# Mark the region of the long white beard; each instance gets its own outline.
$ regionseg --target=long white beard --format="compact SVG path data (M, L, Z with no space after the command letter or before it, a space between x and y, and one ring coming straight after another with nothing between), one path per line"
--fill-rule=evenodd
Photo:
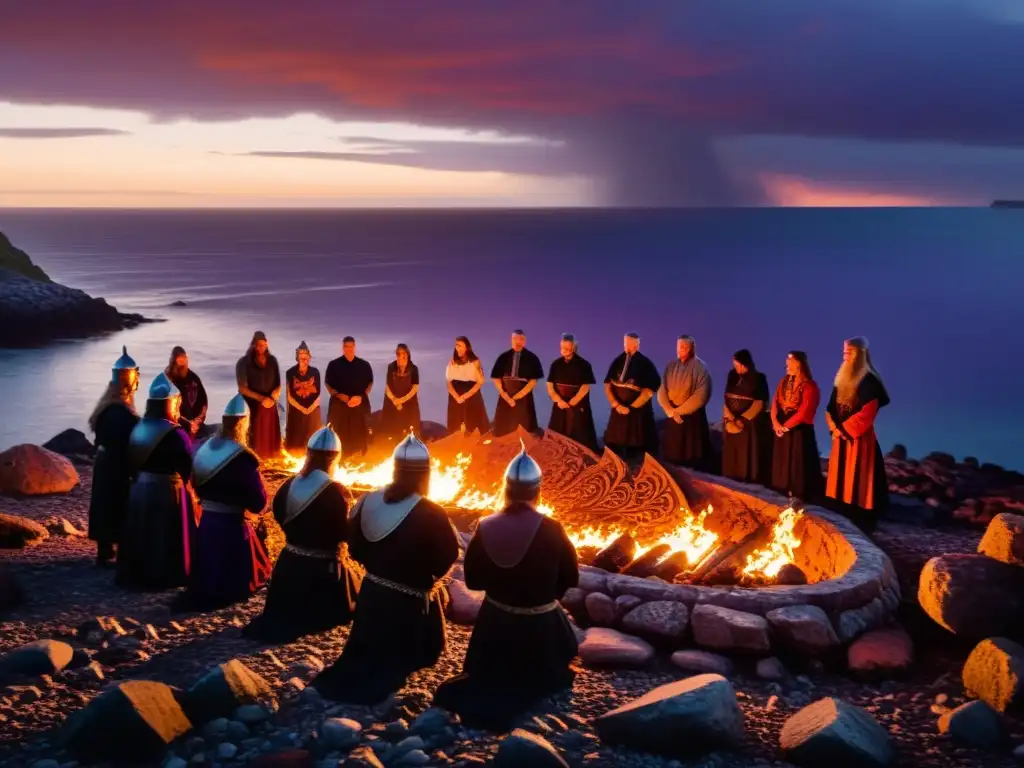
M850 361L844 361L837 372L834 382L837 392L837 399L842 403L852 403L855 399L859 385L869 371L869 367L863 358L857 358Z

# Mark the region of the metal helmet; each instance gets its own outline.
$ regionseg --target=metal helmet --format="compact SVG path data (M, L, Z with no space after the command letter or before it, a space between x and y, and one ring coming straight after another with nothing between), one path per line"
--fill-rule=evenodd
M307 446L307 451L316 451L326 453L336 453L340 454L342 450L342 444L340 438L335 432L332 426L328 424L315 432L308 441Z
M237 394L228 401L222 416L228 418L244 418L250 416L250 408L241 394Z
M134 379L137 387L137 382L139 367L132 357L128 356L126 346L122 346L122 356L112 365L112 383L118 383L126 379Z
M411 432L408 436L398 444L393 453L394 466L396 470L429 470L431 461L429 451L426 445Z
M529 494L539 491L543 475L541 468L537 462L527 453L525 445L521 440L522 450L509 464L505 473L505 481L507 490L517 493L522 492Z
M149 388L148 399L153 400L171 400L181 397L181 392L168 378L162 371L156 377Z

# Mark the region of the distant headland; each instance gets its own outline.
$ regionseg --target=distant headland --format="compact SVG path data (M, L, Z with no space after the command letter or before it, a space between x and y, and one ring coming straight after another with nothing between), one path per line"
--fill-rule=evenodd
M993 208L1020 208L1024 209L1024 200L994 200L990 207Z

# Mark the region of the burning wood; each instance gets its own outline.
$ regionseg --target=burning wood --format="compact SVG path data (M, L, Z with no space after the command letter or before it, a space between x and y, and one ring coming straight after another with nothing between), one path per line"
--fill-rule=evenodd
M753 551L758 541L768 536L770 532L767 522L762 524L738 540L733 542L710 553L691 571L682 575L689 583L699 583L705 581L713 573L721 567L726 566L734 557Z
M607 547L597 554L593 566L612 573L619 573L634 560L636 551L636 541L628 534L622 534Z
M659 542L631 562L622 572L627 575L645 578L657 575L659 562L671 553L671 546L663 542Z

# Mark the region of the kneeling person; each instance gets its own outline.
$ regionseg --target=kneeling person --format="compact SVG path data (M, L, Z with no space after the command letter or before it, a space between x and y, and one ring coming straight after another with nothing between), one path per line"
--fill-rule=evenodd
M182 607L204 611L217 609L248 598L265 585L271 570L271 563L263 544L256 532L251 517L260 514L267 505L267 493L259 470L260 460L247 446L250 412L244 399L239 393L230 400L224 412L219 433L205 442L197 451L193 460L193 485L200 500L203 514L196 536L187 592L183 596Z
M357 587L352 571L343 556L343 546L349 536L348 516L350 499L349 491L333 478L341 458L342 444L331 426L317 430L307 442L305 463L299 474L286 480L273 499L274 516L284 532L287 542L274 568L263 613L243 629L244 636L275 643L290 642L304 635L321 632L349 623L355 608Z
M462 673L439 686L434 703L459 714L467 726L505 730L515 719L544 697L571 687L576 673L571 664L578 650L575 634L558 600L568 588L577 586L579 575L576 551L559 522L537 512L542 470L524 450L510 464L506 473L506 505L502 511L483 519L468 547L464 567L467 588L487 593L469 643Z
M447 646L444 606L448 594L440 583L458 557L458 539L445 510L425 497L429 491L430 459L427 447L411 434L394 451L394 480L384 489L363 496L353 509L349 544L351 556L365 567L367 573L362 583L352 629L342 654L334 665L319 675L313 684L325 698L360 704L375 704L403 686L411 673L435 664Z

